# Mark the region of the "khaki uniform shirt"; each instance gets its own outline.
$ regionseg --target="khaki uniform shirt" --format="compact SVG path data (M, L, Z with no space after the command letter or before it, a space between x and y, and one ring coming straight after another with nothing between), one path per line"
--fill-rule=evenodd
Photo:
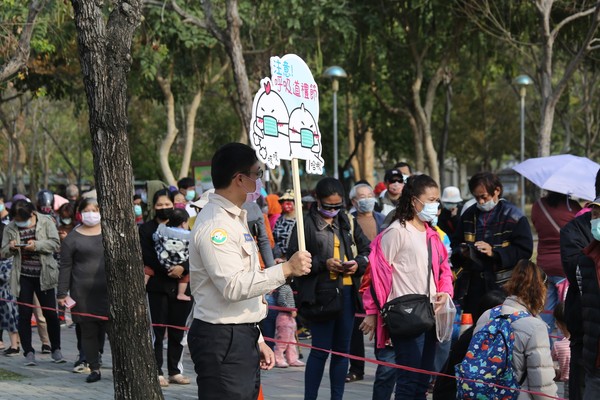
M191 293L195 300L194 318L213 324L230 324L257 323L267 316L267 307L263 295L284 284L285 280L282 265L276 265L261 271L258 256L258 249L250 233L247 225L246 212L218 194L210 195L208 203L197 216L192 233L192 240L190 244L190 279Z

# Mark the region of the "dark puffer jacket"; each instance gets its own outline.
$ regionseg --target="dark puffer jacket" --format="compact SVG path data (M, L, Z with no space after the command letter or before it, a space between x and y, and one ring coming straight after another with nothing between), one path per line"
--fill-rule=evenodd
M326 264L326 260L333 257L333 232L338 233L340 238L340 249L345 255L348 260L356 260L359 269L351 277L357 295L360 285L360 281L367 267L370 250L370 242L352 215L350 220L348 214L342 211L334 219L331 226L319 215L316 204L305 217L304 230L306 249L312 256L312 263L311 272L305 276L294 279L295 285L298 290L297 305L301 305L303 302L310 303L314 302L317 283L329 280L330 276ZM291 233L287 252L288 258L298 251L297 224ZM356 295L357 309L362 307L359 303L360 296ZM356 254L353 254L353 247Z
M581 215L570 222L561 229L560 238L561 258L565 274L569 282L570 287L578 288L577 275L577 266L582 250L590 244L592 240L590 225L591 217L591 211ZM583 333L583 329L581 317L581 305L580 292L577 290L568 290L565 302L565 312L567 327L571 336L571 342L581 340Z
M578 257L578 265L577 270L581 277L580 283L581 305L581 312L583 331L583 362L586 369L600 371L600 365L599 349L600 341L600 291L597 278L596 265L592 258L582 254ZM596 254L600 253L600 243L594 241L591 245L596 247Z

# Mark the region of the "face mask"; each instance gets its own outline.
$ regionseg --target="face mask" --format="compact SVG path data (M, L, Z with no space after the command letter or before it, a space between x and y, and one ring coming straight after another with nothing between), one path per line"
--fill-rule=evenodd
M421 221L425 222L429 222L433 221L433 219L437 217L438 207L439 209L439 204L438 202L430 203L424 203L417 199L423 206L423 208L419 213L418 211L417 216Z
M432 227L436 227L438 223L438 216L436 215L430 222L430 223Z
M591 232L595 240L600 241L600 218L596 219L592 219L591 222Z
M134 205L134 212L135 216L141 216L142 214L142 207L139 205Z
M477 203L477 205L476 205L479 210L483 212L488 212L492 210L497 204L493 199L483 204Z
M265 135L269 136L276 137L278 136L277 121L277 119L271 116L265 116L263 117L264 125L264 129Z
M445 209L450 211L457 207L459 205L456 203L443 203L443 206Z
M45 207L40 207L40 212L43 214L49 215L52 214L53 209L51 208L53 207L49 207L43 206Z
M20 228L26 228L30 226L31 224L31 218L25 221L14 221L16 226Z
M83 212L81 213L82 219L82 223L87 226L91 226L90 227L98 225L100 223L101 217L99 212L95 212L91 211L92 212Z
M184 209L186 208L186 204L184 203L175 203L174 206L174 208L180 209Z
M70 218L61 218L62 224L65 225L70 225L72 221L72 219Z
M408 180L410 176L411 175L406 175L402 174L402 177L405 184Z
M255 182L255 190L252 192L247 192L246 195L246 202L253 202L255 201L261 196L262 182L260 178L258 178Z
M313 133L310 129L304 128L303 127L300 131L301 137L301 146L305 148L312 148L314 144L314 138Z
M164 209L159 209L155 210L156 219L157 218L160 220L168 220L171 216L171 214L173 210L173 208L162 208Z
M147 200L147 193L143 192L142 192L140 196L142 201L142 202L147 204L148 203Z
M5 205L4 204L0 204L0 212L4 211L5 207Z
M376 200L375 198L362 198L364 199L359 199L357 202L357 207L358 212L365 213L369 213L373 211L375 206Z
M196 194L195 190L188 190L186 193L185 198L187 201L191 201L195 199Z
M286 213L292 213L294 210L294 203L290 201L287 201L282 204L282 211Z
M338 214L340 210L339 209L335 210L327 210L320 208L318 210L321 215L326 218L335 218Z

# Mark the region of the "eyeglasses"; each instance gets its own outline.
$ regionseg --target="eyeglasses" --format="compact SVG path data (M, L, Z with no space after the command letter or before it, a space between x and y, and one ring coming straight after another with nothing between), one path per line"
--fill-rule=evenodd
M321 203L321 208L323 208L325 210L338 210L343 208L344 207L343 203L333 204Z
M261 179L263 176L264 172L261 167L256 171L249 170L238 172L244 175L249 176L252 174L256 175L258 179Z

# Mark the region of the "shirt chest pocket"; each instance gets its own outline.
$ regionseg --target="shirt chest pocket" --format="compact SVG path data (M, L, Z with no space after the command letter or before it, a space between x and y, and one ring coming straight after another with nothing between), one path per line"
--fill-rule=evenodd
M255 244L252 240L252 242L246 242L242 244L242 248L245 256L252 257L254 257L257 253L257 249Z

